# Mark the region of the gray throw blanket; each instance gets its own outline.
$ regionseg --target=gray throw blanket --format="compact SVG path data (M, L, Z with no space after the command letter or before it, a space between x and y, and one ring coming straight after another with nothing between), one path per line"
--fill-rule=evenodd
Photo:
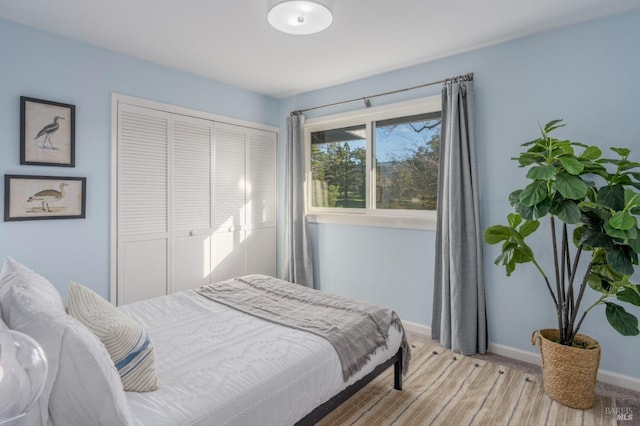
M251 315L282 325L315 334L326 339L334 346L342 366L343 378L345 382L365 365L377 348L387 345L388 331L392 325L402 333L403 375L407 372L410 359L410 349L404 333L402 322L394 311L308 288L264 275L250 275L231 279L194 289L197 293L214 301Z

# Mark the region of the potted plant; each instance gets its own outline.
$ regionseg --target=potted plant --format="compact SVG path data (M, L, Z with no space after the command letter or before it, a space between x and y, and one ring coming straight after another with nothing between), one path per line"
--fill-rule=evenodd
M528 149L515 158L520 167L527 168L526 178L532 180L525 188L511 192L509 200L515 212L508 215L506 225L489 226L484 233L484 241L489 244L502 243L501 251L494 263L505 268L509 277L519 264L531 263L539 273L554 305L557 318L557 329L535 331L531 343L540 342L545 392L554 400L574 408L589 408L593 404L594 390L600 356L600 346L596 341L579 333L585 316L595 308L604 305L606 319L616 331L625 336L639 335L638 319L616 302L624 302L640 306L640 286L630 282L640 251L640 229L637 222L640 208L640 163L629 160L630 150L625 148L610 148L617 158L604 158L600 148L566 140L555 139L549 134L564 125L561 120L552 120L541 131L541 137L522 145ZM539 230L541 218L548 219L549 245L544 248L552 254L552 264L543 268L526 239ZM582 306L587 287L597 292L597 300L588 306Z

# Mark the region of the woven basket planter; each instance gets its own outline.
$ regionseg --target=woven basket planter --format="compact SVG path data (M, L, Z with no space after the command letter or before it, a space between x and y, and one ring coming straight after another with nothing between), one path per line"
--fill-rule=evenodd
M593 406L596 383L601 351L599 343L587 336L577 333L575 340L585 344L585 349L567 346L556 343L559 339L559 330L553 329L544 329L532 332L532 344L540 343L540 347L543 378L543 386L546 394L555 401L568 407L579 409L587 409Z

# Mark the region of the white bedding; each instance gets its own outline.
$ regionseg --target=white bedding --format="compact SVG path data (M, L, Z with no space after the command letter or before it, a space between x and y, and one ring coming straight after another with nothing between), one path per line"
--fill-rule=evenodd
M280 426L295 423L315 408L395 354L400 346L401 334L394 326L390 327L388 347L377 350L369 363L345 384L342 378L341 368L336 352L328 341L312 334L285 327L250 316L209 300L191 291L187 291L119 307L126 313L146 327L155 346L160 389L149 393L126 393L136 424L157 426L212 425L269 425Z

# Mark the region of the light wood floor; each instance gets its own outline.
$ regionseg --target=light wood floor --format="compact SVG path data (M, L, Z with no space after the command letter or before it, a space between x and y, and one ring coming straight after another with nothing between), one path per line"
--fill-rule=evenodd
M616 386L598 382L596 386L596 393L610 395L615 398L617 407L630 409L634 417L633 421L618 422L622 426L640 425L640 392L635 391ZM502 364L508 367L517 368L532 374L541 374L540 366L490 353L483 355L477 354L472 357L496 363ZM408 331L407 336L410 341L415 340L430 343L431 339L423 334Z

